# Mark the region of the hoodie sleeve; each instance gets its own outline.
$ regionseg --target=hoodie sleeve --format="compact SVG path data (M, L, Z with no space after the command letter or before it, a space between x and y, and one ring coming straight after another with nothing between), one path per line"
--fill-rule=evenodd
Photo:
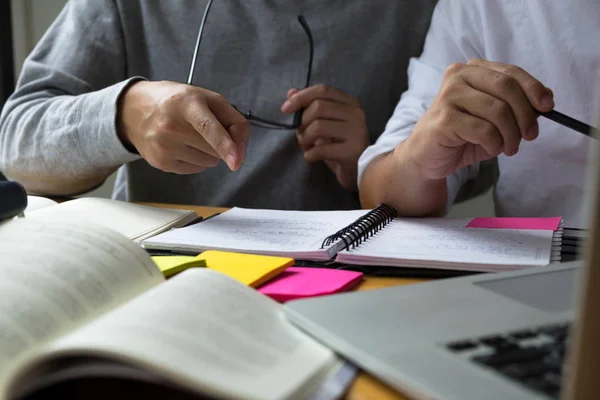
M70 195L88 191L99 185L122 164L136 160L141 156L127 150L118 137L116 123L118 100L124 89L132 82L144 78L138 77L128 78L124 44L118 9L113 0L70 0L24 63L15 91L7 101L0 117L0 169L7 178L18 181L31 193L46 195Z

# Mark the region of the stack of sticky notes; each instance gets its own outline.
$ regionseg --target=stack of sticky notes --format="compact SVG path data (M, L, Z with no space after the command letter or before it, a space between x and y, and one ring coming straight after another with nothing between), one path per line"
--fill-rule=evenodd
M153 256L152 258L166 278L168 278L188 268L197 267L205 267L219 271L249 286L255 287L273 278L282 272L294 262L292 258L268 256L209 250L202 253L196 256Z
M237 280L280 302L284 302L294 299L326 295L341 292L352 288L362 281L363 274L359 272L323 268L293 267L294 259L290 258L208 250L196 256L153 256L152 258L167 279L188 268L199 267L204 267L216 270Z
M328 295L348 290L354 287L362 281L364 273L360 272L324 268L300 267L290 267L275 278L264 284L259 287L258 291L280 302L309 297Z

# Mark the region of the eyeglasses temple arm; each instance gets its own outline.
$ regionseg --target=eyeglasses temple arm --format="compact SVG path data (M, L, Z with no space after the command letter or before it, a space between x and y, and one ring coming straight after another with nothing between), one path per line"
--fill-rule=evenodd
M313 38L312 33L303 15L299 15L298 20L305 32L308 39L309 45L309 60L307 72L305 88L309 86L312 72L313 57L314 53L314 49ZM295 113L293 122L293 126L297 128L301 125L302 116L304 109L302 109Z
M209 0L205 9L204 14L199 27L194 51L187 81L187 84L190 85L192 84L198 52L204 27L208 14L210 8L213 0Z

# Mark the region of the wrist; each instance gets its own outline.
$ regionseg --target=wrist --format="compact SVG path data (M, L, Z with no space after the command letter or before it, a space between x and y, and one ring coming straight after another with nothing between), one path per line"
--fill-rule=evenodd
M417 150L413 147L413 143L407 139L396 147L387 162L394 163L386 168L396 172L390 180L392 182L401 182L403 194L403 207L401 207L407 215L430 216L440 216L445 213L448 195L446 178L430 178L424 173L419 161Z
M426 185L431 185L440 184L440 182L445 182L445 179L433 178L428 174L423 166L427 162L424 156L421 155L424 154L423 146L420 143L419 139L411 135L394 149L393 154L394 152L393 158L397 164L395 167L401 169L414 180Z
M143 83L143 81L133 81L124 88L117 102L117 136L125 148L132 153L139 154L131 138L131 133L134 128L135 110L136 98L138 97L139 85Z

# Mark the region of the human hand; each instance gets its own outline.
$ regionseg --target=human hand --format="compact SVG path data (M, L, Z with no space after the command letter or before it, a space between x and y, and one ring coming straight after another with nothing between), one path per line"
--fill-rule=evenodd
M365 114L356 98L337 89L324 85L316 85L302 90L290 89L287 94L287 99L280 109L286 113L293 113L304 108L302 123L297 132L297 139L304 153L305 160L309 162L324 161L329 168L333 171L342 187L348 190L357 190L357 166L359 157L369 144L369 138Z
M515 66L481 60L472 60L465 64L453 64L446 70L441 87L431 106L418 122L404 145L395 149L409 158L425 180L443 179L456 170L474 163L492 158L502 153L510 157L517 153L522 139L533 140L538 136L539 130L537 121L538 113L552 110L554 106L552 91L522 69Z
M215 166L223 159L231 170L237 170L243 162L249 130L249 122L238 112L218 93L192 86L167 81L157 82L140 81L131 85L121 97L118 108L118 130L121 140L127 145L133 146L150 165L166 172L173 172L179 174L193 174Z

